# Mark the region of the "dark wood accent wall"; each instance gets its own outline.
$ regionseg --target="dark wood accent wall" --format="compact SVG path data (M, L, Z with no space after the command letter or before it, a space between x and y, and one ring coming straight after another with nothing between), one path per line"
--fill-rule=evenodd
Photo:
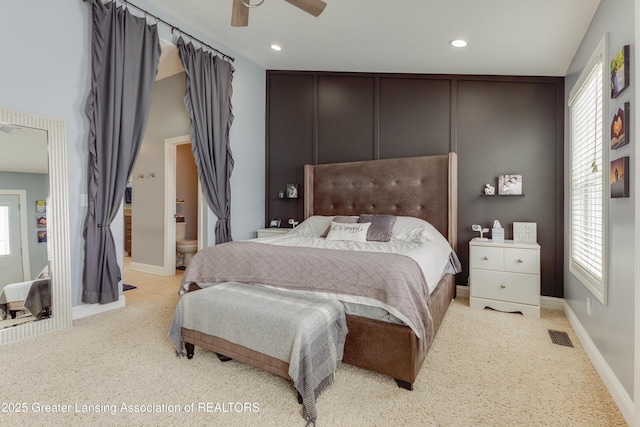
M541 250L541 294L563 298L563 208L564 78L553 77L477 76L318 72L267 71L267 165L265 221L279 217L285 227L289 218L303 220L303 165L442 154L452 151L458 153L458 255L465 271L457 276L457 284L466 284L468 276L468 241L477 234L471 230L472 223L490 227L496 219L502 223L507 239L512 238L512 222L517 221L536 222ZM497 184L497 176L508 173L522 173L524 197L481 197L485 183ZM278 194L289 182L299 186L299 199L279 199Z

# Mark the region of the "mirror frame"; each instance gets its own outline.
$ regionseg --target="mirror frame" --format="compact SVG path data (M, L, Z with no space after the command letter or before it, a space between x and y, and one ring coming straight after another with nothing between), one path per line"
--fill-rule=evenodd
M22 340L28 338L71 326L72 322L71 297L69 233L68 216L68 192L66 138L65 124L63 120L5 108L0 108L0 121L26 127L41 129L47 131L47 140L49 159L49 191L50 203L47 214L47 227L51 256L49 261L51 276L52 317L7 328L0 330L0 345Z

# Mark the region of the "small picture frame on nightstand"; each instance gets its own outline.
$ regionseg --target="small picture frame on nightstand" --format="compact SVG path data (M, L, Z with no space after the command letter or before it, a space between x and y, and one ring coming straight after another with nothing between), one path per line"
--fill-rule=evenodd
M269 225L270 228L276 228L280 227L281 224L281 220L279 219L271 219Z
M516 243L537 243L537 223L531 222L513 222L513 241Z

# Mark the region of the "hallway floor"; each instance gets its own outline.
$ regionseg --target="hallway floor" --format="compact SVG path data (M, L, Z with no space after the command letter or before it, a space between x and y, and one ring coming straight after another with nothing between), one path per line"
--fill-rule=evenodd
M176 276L162 276L153 274L130 270L129 266L131 259L130 257L124 257L123 266L123 282L128 285L136 286L136 289L128 290L124 293L127 305L135 304L141 301L157 298L171 294L177 294L183 275L183 271L176 270Z

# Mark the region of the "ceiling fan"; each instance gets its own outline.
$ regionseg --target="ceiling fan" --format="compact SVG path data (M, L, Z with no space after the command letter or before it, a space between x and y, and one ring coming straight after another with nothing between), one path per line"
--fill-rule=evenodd
M236 27L243 27L248 25L249 9L260 6L265 0L259 0L257 3L251 4L250 0L233 0L232 16L231 21L231 26ZM285 0L285 1L316 17L320 15L326 6L326 3L322 0Z

